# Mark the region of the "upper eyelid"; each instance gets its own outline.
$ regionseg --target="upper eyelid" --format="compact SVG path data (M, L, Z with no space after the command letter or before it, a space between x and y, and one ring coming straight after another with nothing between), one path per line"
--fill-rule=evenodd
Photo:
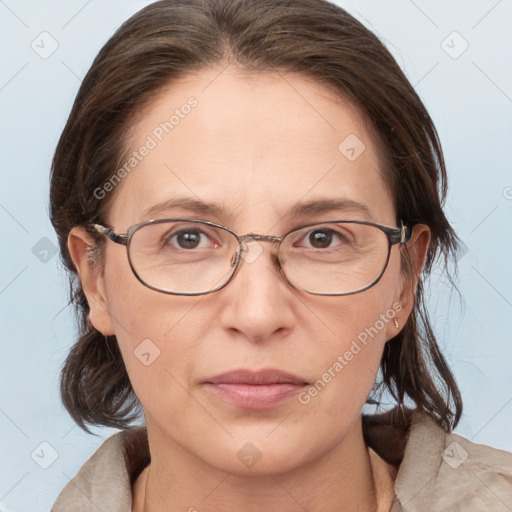
M235 232L231 227L202 218L197 218L193 217L187 218L184 217L180 218L160 218L152 219L135 224L131 226L121 234L127 234L136 227L156 223L162 223L166 221L173 222L185 222L189 221L193 224L203 223L212 227L220 227L225 228L230 231ZM300 223L284 231L283 236L291 231L309 227L313 228L314 226L332 223L350 223L379 224L365 219L340 219L330 218L326 220L309 223Z
M324 226L322 222L317 224L304 226L303 228L299 227L299 228L292 230L290 234L292 235L295 233L300 233L302 229L304 229L304 233L300 235L303 237L309 233L318 229L318 226L321 226L323 229L332 231L335 235L346 239L354 236L354 234L346 230L341 229L337 229L328 225Z

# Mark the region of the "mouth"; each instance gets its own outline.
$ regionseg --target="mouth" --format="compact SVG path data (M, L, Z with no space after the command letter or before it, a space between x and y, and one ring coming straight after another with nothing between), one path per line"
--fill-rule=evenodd
M204 382L204 386L207 391L240 409L259 410L268 409L279 405L294 397L309 384L305 379L280 370L270 369L264 369L255 372L243 369L224 373L208 379Z

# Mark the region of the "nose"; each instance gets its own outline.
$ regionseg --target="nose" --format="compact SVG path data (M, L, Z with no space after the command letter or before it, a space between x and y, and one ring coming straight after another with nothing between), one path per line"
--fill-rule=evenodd
M239 268L228 285L219 292L219 300L223 300L220 318L221 324L224 329L242 334L252 341L264 340L278 333L283 334L289 332L293 329L295 318L293 310L293 302L295 291L288 283L280 271L275 259L271 244L262 243L253 240L246 242Z

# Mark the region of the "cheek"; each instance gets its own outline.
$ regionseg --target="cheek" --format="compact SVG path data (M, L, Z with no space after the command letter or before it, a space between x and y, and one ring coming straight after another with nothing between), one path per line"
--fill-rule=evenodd
M359 417L366 401L374 385L386 339L386 328L396 314L396 310L393 306L393 294L389 289L393 290L394 283L390 273L384 281L361 293L338 298L330 303L326 300L322 300L321 307L317 307L329 328L323 331L327 333L324 339L317 339L316 349L310 363L316 370L315 380L298 397L298 413L305 430L299 434L301 438L308 437L318 443L318 449L329 451L347 435L355 419Z
M347 297L332 314L330 322L329 336L324 341L318 351L317 363L318 378L322 381L319 385L337 381L333 387L339 387L343 395L354 396L358 389L365 389L372 384L379 366L381 356L386 339L386 331L396 312L394 308L387 307L388 301L375 291L371 289L356 295Z
M200 305L201 297L183 297L163 294L150 289L140 283L133 274L126 260L126 254L120 254L118 259L111 258L105 269L105 282L108 307L115 333L126 368L134 389L142 402L151 400L157 395L160 387L162 392L168 387L170 375L174 375L178 378L190 368L197 355L201 340L205 337L212 320L206 311L200 316L193 313Z
M398 299L401 284L399 251L393 251L386 271L379 282L371 288L360 293L335 299L324 298L314 307L325 321L324 326L325 337L316 357L317 381L303 394L303 402L307 403L319 397L321 401L340 404L363 404L375 381L386 341L391 337L389 333L395 331L394 320L400 313L402 307ZM330 409L333 413L342 409Z

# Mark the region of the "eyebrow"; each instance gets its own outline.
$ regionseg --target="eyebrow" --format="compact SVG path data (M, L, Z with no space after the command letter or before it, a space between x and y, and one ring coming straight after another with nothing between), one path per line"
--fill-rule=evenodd
M340 212L352 212L363 215L369 219L373 218L371 211L367 205L348 199L341 198L343 199L325 199L301 203L297 203L285 216L290 217L312 215L316 215L333 211Z
M295 205L286 213L284 217L289 218L317 215L330 212L351 212L359 214L371 220L373 217L369 208L367 205L348 199L329 198L329 199L314 200L307 202L300 202ZM178 208L192 211L200 215L212 215L219 218L226 217L235 217L234 213L218 203L212 202L206 202L189 197L176 197L154 205L143 211L142 215L144 219L154 218L171 210Z
M152 218L156 215L159 215L173 209L180 208L196 212L197 214L206 215L213 215L217 217L225 216L229 213L227 209L221 205L211 202L204 202L200 200L188 197L176 197L150 207L142 212L143 218Z

